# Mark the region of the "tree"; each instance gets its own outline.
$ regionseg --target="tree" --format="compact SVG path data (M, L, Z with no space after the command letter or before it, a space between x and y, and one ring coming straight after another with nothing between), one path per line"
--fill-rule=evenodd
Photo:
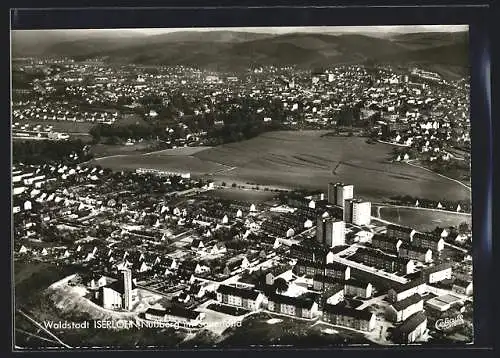
M280 277L275 280L273 286L277 292L285 292L287 289L288 291L288 284L286 280Z
M458 229L460 234L465 234L469 231L469 227L467 223L466 222L462 222L459 226Z

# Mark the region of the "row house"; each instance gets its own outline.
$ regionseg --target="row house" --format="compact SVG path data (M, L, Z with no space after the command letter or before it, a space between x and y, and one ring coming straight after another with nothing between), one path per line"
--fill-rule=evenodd
M264 295L256 290L236 287L227 285L220 285L216 292L217 297L217 301L220 303L226 304L247 309L254 311L259 309L262 304L264 299Z
M432 250L428 248L418 247L420 246L415 246L405 243L399 246L398 253L398 257L406 259L411 259L416 261L428 263L432 261Z
M358 330L369 332L374 330L376 321L376 315L366 309L360 310L349 308L339 305L332 305L326 304L322 312L323 313L322 317L323 321L330 323L334 325L342 326Z
M423 310L423 301L422 297L418 294L414 294L400 301L398 301L389 306L387 313L388 318L392 322L400 322L405 320L409 317L415 313Z
M268 299L268 310L274 312L296 317L310 319L317 317L319 312L318 307L318 303L312 300L307 300L295 297L286 296L277 294L271 294Z
M349 258L353 260L378 269L381 269L387 272L400 272L406 274L414 272L415 268L415 263L413 260L406 258L402 258L386 254L378 250L363 248L359 248L354 255Z
M373 287L371 283L365 283L358 280L352 279L348 279L350 280L345 281L344 290L346 296L360 297L365 299L371 297L373 293Z
M391 238L399 240L401 240L404 242L411 242L416 232L415 230L408 227L398 225L390 224L388 225L387 226L387 230L386 235Z
M391 253L396 253L401 245L403 241L402 240L393 238L386 235L379 234L375 234L372 238L372 246L375 248Z
M423 248L433 250L431 251L441 252L444 248L444 243L445 243L443 238L427 234L421 233L415 233L413 237L412 245Z
M442 264L434 265L421 271L422 279L424 279L426 283L431 284L439 282L444 280L448 280L452 278L452 264L447 262Z
M326 259L327 251L325 248L316 246L309 246L293 244L290 248L290 256L297 259L313 261L323 261Z
M392 339L394 343L406 344L415 342L424 334L427 329L427 317L423 311L419 311L406 319L403 323L395 328L392 333Z
M387 297L390 302L395 302L400 301L415 294L423 295L427 291L427 287L426 283L422 278L418 278L410 281L396 288L391 288L388 292Z

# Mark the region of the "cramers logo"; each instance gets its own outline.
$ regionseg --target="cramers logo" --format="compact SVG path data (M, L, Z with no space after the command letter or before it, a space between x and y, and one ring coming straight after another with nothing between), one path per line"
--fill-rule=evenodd
M462 325L465 323L462 315L460 314L453 318L450 318L438 319L435 324L436 329L444 331L447 330L451 329L460 325Z

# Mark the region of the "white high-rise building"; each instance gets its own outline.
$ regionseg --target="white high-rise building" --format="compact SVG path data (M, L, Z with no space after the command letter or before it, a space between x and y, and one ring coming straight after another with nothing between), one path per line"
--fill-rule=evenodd
M344 207L344 202L348 199L352 199L354 194L354 186L350 184L338 183L328 183L328 202L335 205L339 206Z
M343 217L344 221L350 223L361 226L364 225L369 225L371 221L371 202L358 199L346 199L344 205L344 213Z
M319 217L317 220L317 231L316 233L317 241L329 247L333 247L343 245L345 244L345 222L343 221L330 218L325 218Z
M124 309L126 310L130 310L132 306L132 274L130 269L126 268L122 270L124 282L124 295L123 299L124 303Z

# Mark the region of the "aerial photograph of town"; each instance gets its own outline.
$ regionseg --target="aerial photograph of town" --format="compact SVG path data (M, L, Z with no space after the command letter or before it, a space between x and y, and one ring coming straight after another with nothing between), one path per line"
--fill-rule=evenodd
M88 349L210 349L378 347L409 345L468 345L474 342L473 309L468 26L423 26L206 28L31 30L11 30L12 246L13 288L13 350L21 351Z

